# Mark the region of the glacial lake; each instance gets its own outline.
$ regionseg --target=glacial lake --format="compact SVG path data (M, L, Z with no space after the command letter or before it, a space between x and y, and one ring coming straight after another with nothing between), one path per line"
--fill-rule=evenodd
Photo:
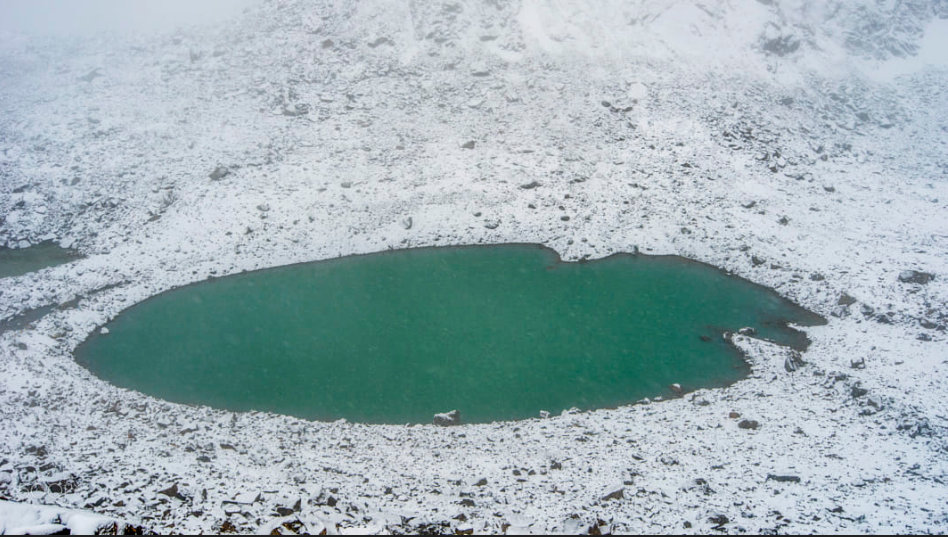
M5 278L18 276L46 268L71 262L82 258L75 250L62 248L53 242L49 241L26 248L14 249L0 248L0 278Z
M761 338L802 349L809 343L804 333L787 327L787 321L805 327L826 322L768 289L703 264L676 257L622 254L583 263L562 262L554 251L538 245L494 245L399 250L288 266L214 279L172 290L133 306L107 324L108 334L93 333L76 351L76 360L109 383L171 401L237 411L260 410L315 420L346 420L365 423L430 423L434 414L459 409L465 423L523 419L576 407L584 410L620 406L648 397L672 396L669 385L677 382L685 391L728 385L747 376L748 368L739 353L722 339L723 332L752 326Z

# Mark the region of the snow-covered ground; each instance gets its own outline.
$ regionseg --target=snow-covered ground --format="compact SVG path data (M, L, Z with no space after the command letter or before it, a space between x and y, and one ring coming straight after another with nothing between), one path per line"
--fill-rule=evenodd
M948 12L941 2L759 0L755 2L498 0L271 0L219 26L133 37L46 38L0 35L0 244L19 246L51 238L89 255L79 262L0 281L0 318L82 297L25 329L0 334L0 499L91 511L163 532L258 531L626 532L945 532L948 526L946 331L948 308L948 74L938 36ZM309 422L261 413L243 414L172 404L107 385L73 362L71 351L90 333L126 307L171 287L246 270L394 247L537 241L571 260L622 251L684 255L766 285L829 319L828 326L806 329L813 343L796 373L785 369L787 350L740 335L735 340L754 365L752 377L723 390L702 390L663 402L518 422L444 428Z

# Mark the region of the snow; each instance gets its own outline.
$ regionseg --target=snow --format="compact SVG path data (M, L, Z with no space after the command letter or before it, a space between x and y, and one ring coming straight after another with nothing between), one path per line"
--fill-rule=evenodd
M946 531L946 324L948 320L948 138L948 76L939 66L944 22L914 3L780 1L764 3L628 2L393 2L271 0L219 26L144 35L60 39L0 34L0 244L18 247L51 236L89 256L70 264L0 281L0 318L82 297L76 307L61 307L26 329L0 333L0 498L0 525L7 529L67 523L62 514L84 509L165 532L217 532L225 521L244 533L295 522L328 533L365 531L586 532L601 520L619 532L708 533L723 514L725 532L913 533ZM733 339L752 365L751 377L728 388L683 394L657 393L650 403L590 412L548 408L551 418L447 428L308 422L288 417L172 404L105 384L72 360L72 349L122 310L172 287L244 271L391 248L504 242L541 242L571 261L625 251L688 256L772 288L829 319L829 325L806 329L812 343L797 371L786 371L790 351L741 335ZM32 507L30 491L54 478L69 483L66 493L45 492L41 501L64 507ZM787 36L800 39L799 48L782 56L764 51L762 42ZM903 270L931 272L936 279L923 285L898 281ZM925 62L880 78L879 66ZM259 502L236 504L237 495L260 493ZM216 182L208 177L219 165L231 172ZM601 499L621 483L623 500ZM159 494L176 484L178 497Z
M66 510L52 506L43 506L0 501L0 535L52 535L67 529L73 534L84 535L95 535L99 529L116 524L120 526L124 523L112 519L85 512Z

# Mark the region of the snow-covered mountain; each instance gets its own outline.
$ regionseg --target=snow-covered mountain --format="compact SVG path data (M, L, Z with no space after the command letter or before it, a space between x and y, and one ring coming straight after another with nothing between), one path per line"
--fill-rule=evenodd
M88 508L169 531L260 529L277 510L304 499L294 517L314 528L576 531L608 526L621 531L843 531L942 532L945 528L944 379L945 326L948 322L948 56L948 2L941 0L758 0L703 2L680 0L270 0L218 25L150 35L102 35L87 39L0 35L0 245L21 248L50 238L89 254L78 263L0 281L0 319L43 305L81 302L47 316L30 331L0 333L0 497L24 502L30 484L52 472L69 474L74 494L53 498L67 508ZM249 269L399 247L482 242L539 242L572 260L634 250L685 255L767 285L830 318L830 325L808 331L814 342L802 373L786 374L784 350L746 337L738 341L756 367L753 379L654 405L452 430L319 423L174 405L106 385L75 364L70 353L89 333L124 308L170 287ZM757 419L763 428L749 433L727 417L732 412ZM935 276L923 285L900 275L911 269ZM242 503L233 496L251 489L265 494Z

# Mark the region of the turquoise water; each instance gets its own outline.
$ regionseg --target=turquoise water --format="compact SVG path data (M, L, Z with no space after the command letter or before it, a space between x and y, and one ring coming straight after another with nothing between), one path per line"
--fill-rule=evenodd
M27 248L15 249L0 248L0 278L12 277L71 262L81 258L76 251L62 248L52 242L45 242Z
M240 411L255 409L313 419L381 423L429 423L435 413L459 409L465 422L521 419L574 407L585 409L619 406L645 397L668 396L671 383L680 383L685 390L726 385L746 376L747 367L735 350L722 341L721 332L752 325L762 337L801 348L808 343L804 334L785 328L784 321L810 326L823 320L766 289L704 265L679 258L623 255L586 263L563 263L554 251L530 244L402 250L291 266L216 279L167 292L132 307L108 324L109 335L94 334L76 350L77 361L108 382L168 400Z

